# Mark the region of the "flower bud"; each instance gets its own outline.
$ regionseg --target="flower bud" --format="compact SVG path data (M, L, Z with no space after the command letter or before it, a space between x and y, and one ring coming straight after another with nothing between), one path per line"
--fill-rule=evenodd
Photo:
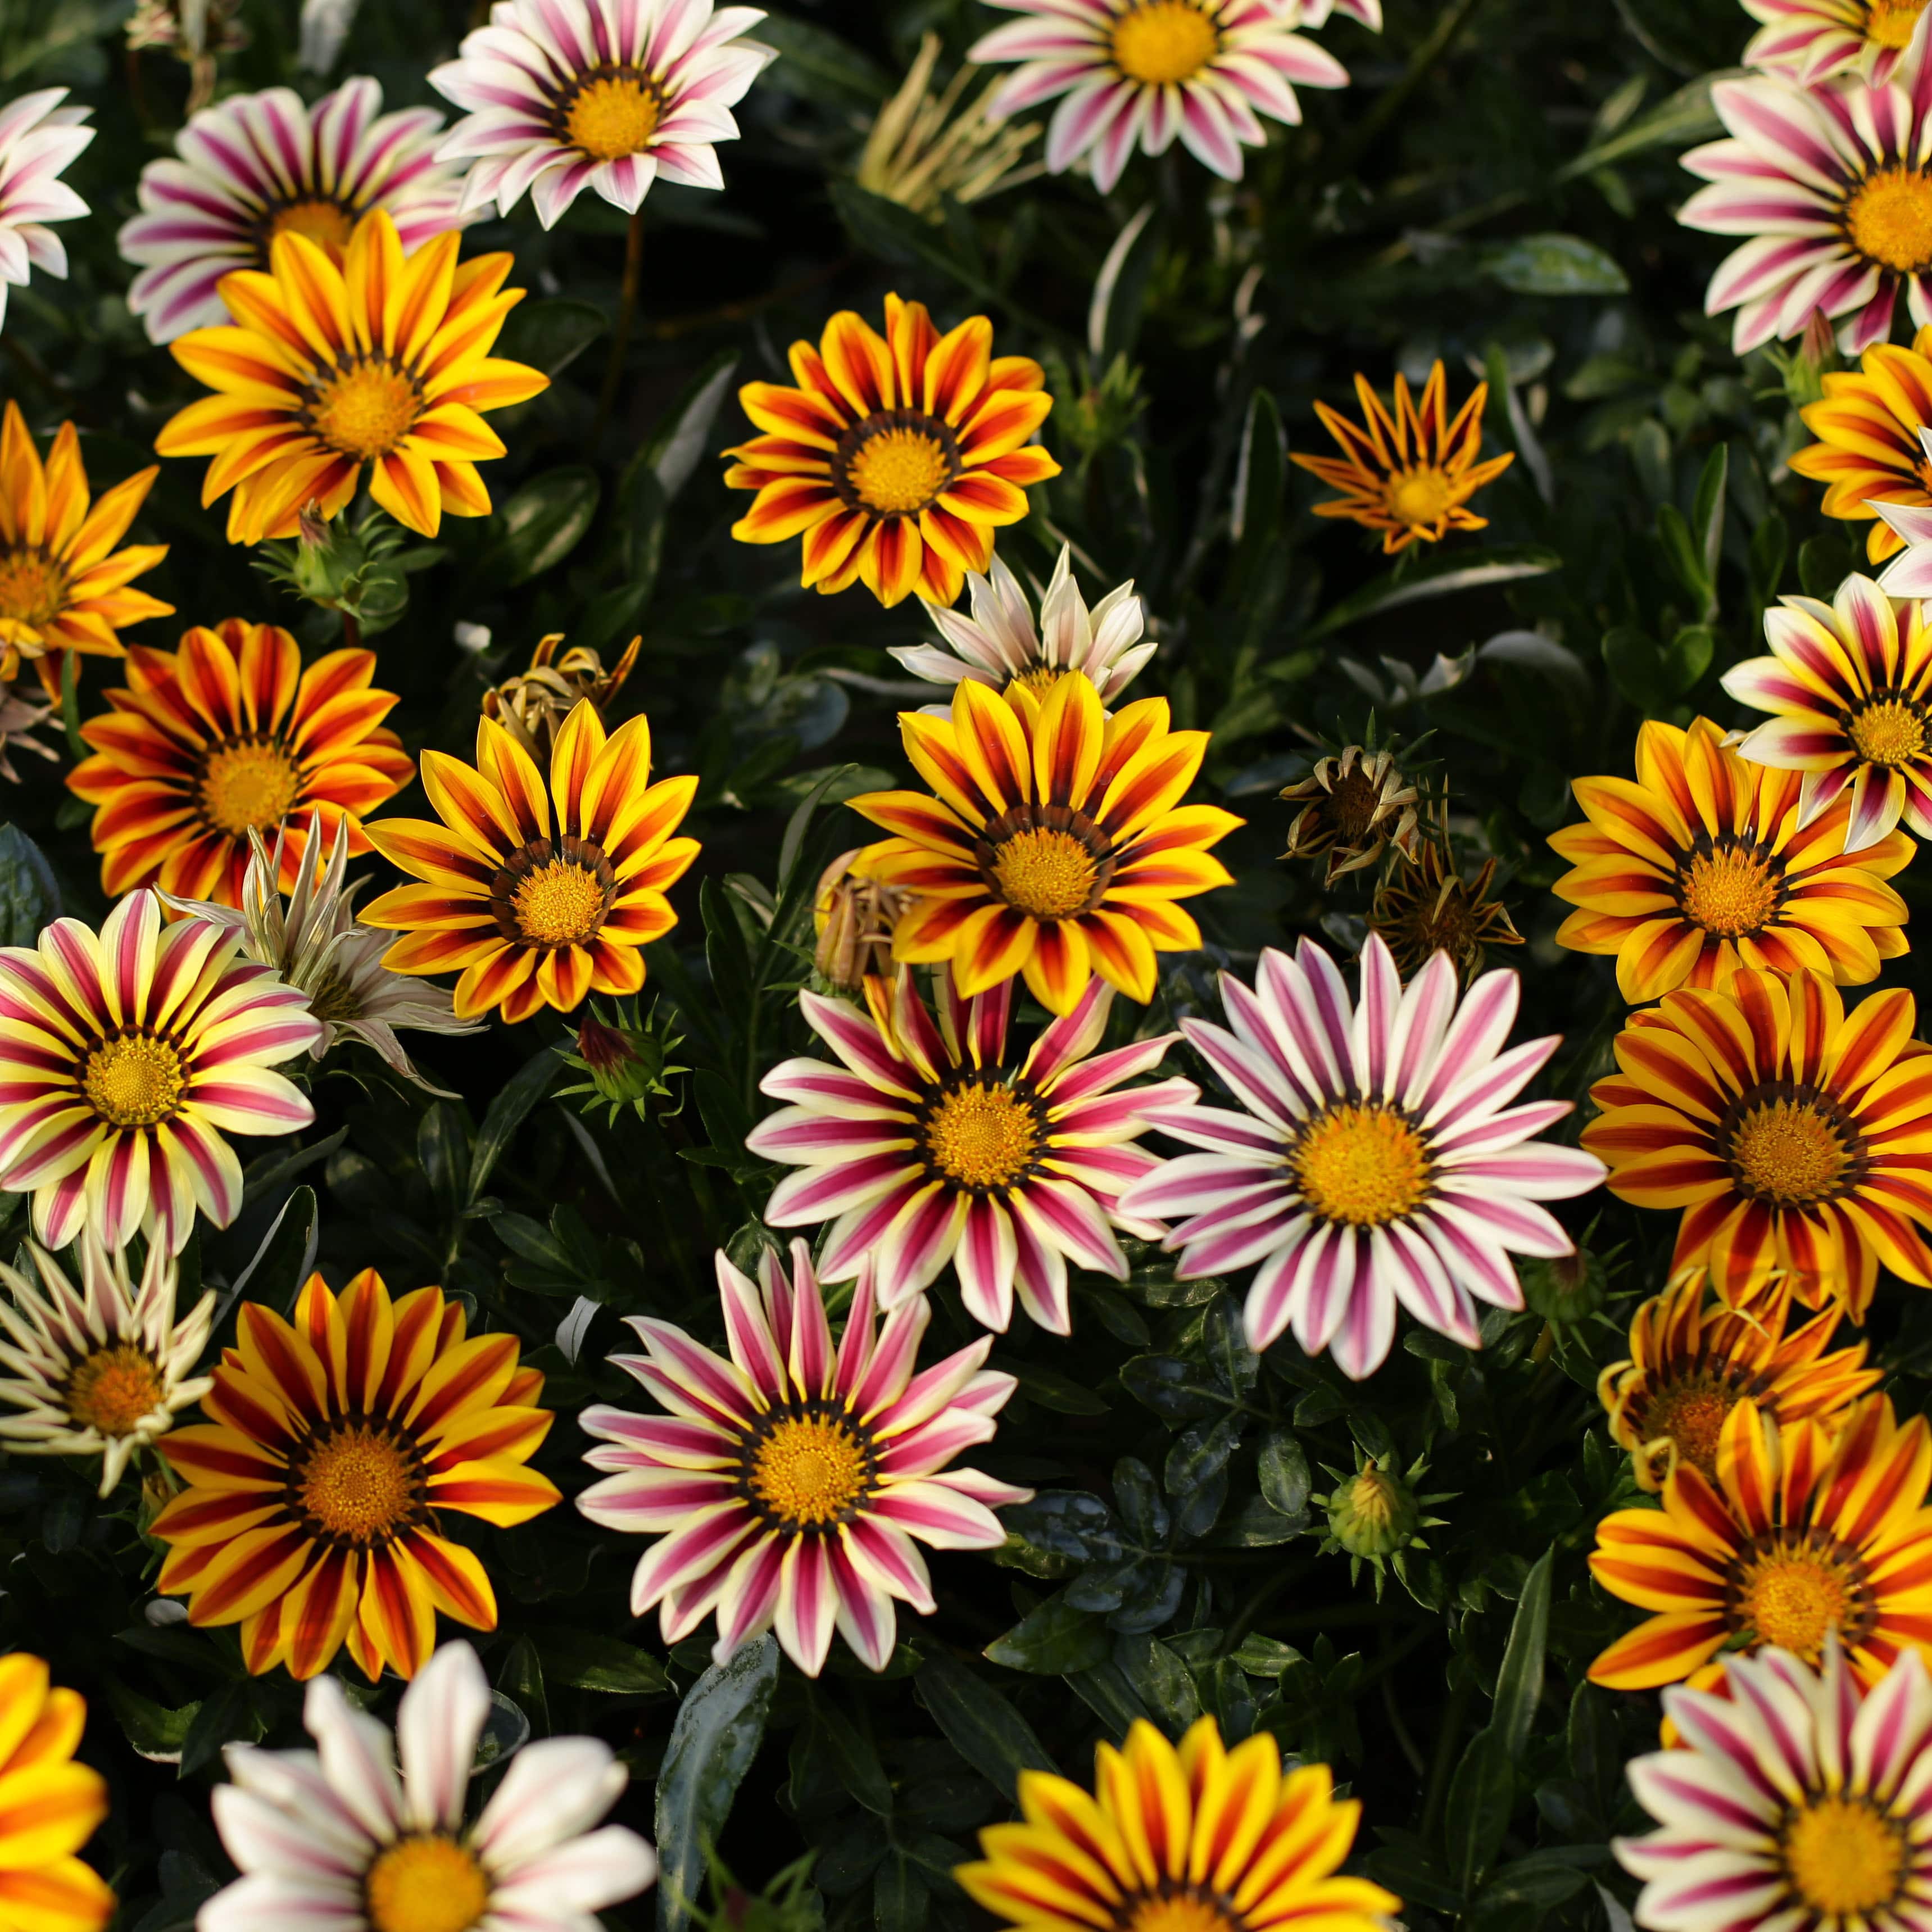
M862 994L868 978L890 978L894 970L891 949L892 929L912 897L902 888L854 876L848 868L859 854L856 848L835 858L821 876L814 910L818 938L814 964L821 976L840 992L856 997Z
M598 651L579 646L557 654L564 637L560 633L546 635L536 645L527 670L511 676L484 693L481 704L483 715L503 725L543 770L547 768L556 734L576 704L587 698L602 713L621 690L636 662L642 638L634 637L614 670L606 672Z
M1354 1476L1339 1484L1326 1500L1330 1535L1342 1550L1358 1558L1386 1558L1412 1543L1422 1522L1419 1500L1403 1478L1388 1466L1393 1457L1368 1460Z

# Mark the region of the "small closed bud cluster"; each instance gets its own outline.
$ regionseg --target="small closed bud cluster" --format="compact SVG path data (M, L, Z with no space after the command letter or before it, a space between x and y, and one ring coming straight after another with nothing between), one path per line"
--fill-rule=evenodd
M394 625L407 607L409 534L378 511L372 510L357 524L344 517L325 518L319 502L313 500L298 512L297 536L293 540L262 544L256 568L296 596L352 620L363 636L373 635Z

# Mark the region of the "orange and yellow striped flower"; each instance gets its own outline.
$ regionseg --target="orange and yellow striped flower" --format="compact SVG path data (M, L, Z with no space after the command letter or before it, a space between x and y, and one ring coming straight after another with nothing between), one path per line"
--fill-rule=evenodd
M1907 1648L1932 1646L1932 1511L1926 1504L1932 1474L1932 1431L1922 1416L1899 1424L1886 1396L1867 1396L1834 1430L1812 1419L1780 1426L1748 1400L1735 1406L1720 1433L1714 1480L1683 1460L1664 1484L1661 1505L1616 1511L1600 1523L1590 1569L1606 1591L1653 1615L1598 1657L1588 1672L1592 1681L1613 1689L1644 1690L1681 1682L1706 1690L1723 1680L1724 1653L1777 1646L1815 1665L1835 1630L1853 1672L1870 1685Z
M1402 1901L1370 1880L1340 1874L1359 1826L1360 1801L1335 1799L1330 1768L1318 1762L1284 1768L1278 1741L1263 1731L1228 1749L1212 1717L1196 1720L1176 1747L1144 1718L1132 1724L1123 1750L1103 1742L1096 1747L1093 1792L1058 1774L1023 1770L1017 1788L1022 1820L981 1828L981 1861L955 1868L954 1877L970 1899L998 1918L1032 1932L1091 1932L1097 1926L1135 1928L1143 1932L1382 1932Z
M1874 502L1932 507L1931 470L1920 442L1921 431L1932 425L1932 326L1918 329L1910 347L1880 341L1864 350L1858 370L1831 371L1822 376L1822 399L1801 410L1801 418L1819 442L1796 453L1789 460L1792 472L1826 485L1821 508L1828 517L1869 524L1865 548L1870 563L1882 563L1904 548L1904 540L1870 507Z
M1728 746L1720 727L1700 716L1686 730L1657 720L1641 727L1636 748L1636 780L1604 776L1572 781L1586 821L1562 828L1548 842L1572 867L1552 890L1577 908L1558 930L1558 944L1575 950L1616 957L1618 989L1634 1006L1653 1001L1678 986L1723 988L1742 967L1786 973L1810 968L1850 986L1875 980L1883 961L1906 952L1905 902L1886 881L1906 866L1916 847L1896 830L1849 857L1844 851L1852 800L1846 796L1807 822L1799 808L1804 774L1749 762Z
M422 755L423 787L442 822L392 818L368 827L376 849L420 882L385 892L361 913L363 923L405 934L383 958L387 970L415 975L459 970L454 1006L458 1018L472 1018L500 1006L506 1021L522 1021L546 1006L569 1012L591 993L634 994L646 976L641 949L676 922L665 895L699 853L698 840L671 836L687 812L699 782L692 776L651 782L649 722L640 713L608 736L595 702L585 698L568 714L550 751L548 780L506 728L486 716L478 720L476 766L431 749Z
M1053 407L1040 364L1023 356L993 357L992 325L984 316L970 318L942 337L922 304L887 296L884 338L851 310L834 315L816 348L801 340L789 352L796 387L754 382L740 388L740 403L760 434L728 451L728 486L758 493L731 533L742 542L770 544L803 536L802 583L828 594L861 581L889 607L916 590L931 603L949 607L958 598L966 572L988 570L995 529L1018 523L1028 513L1025 489L1059 473L1059 464L1030 440Z
M20 1932L99 1932L114 1915L114 1892L77 1853L109 1814L106 1780L92 1768L73 1761L86 1725L86 1701L74 1690L51 1687L47 1664L37 1657L19 1651L0 1658L0 1787L7 1796L0 1817L0 1921Z
M1345 494L1312 506L1316 515L1347 520L1383 533L1382 551L1394 554L1415 542L1438 542L1452 530L1474 530L1488 524L1465 507L1471 496L1510 467L1513 452L1479 462L1487 388L1480 383L1451 421L1447 410L1445 368L1439 358L1432 367L1418 402L1400 372L1394 379L1393 413L1385 408L1364 374L1356 374L1355 387L1364 419L1359 425L1318 400L1313 405L1318 418L1344 454L1340 458L1294 454L1292 461Z
M297 1300L293 1326L259 1302L241 1304L236 1346L225 1350L202 1408L212 1420L170 1432L161 1453L188 1486L162 1508L151 1533L170 1545L158 1587L188 1598L190 1622L199 1626L238 1624L244 1663L256 1675L284 1664L297 1679L316 1676L344 1646L372 1681L387 1666L412 1678L432 1652L437 1611L475 1629L494 1629L496 1604L479 1558L442 1534L439 1512L452 1510L506 1528L532 1520L560 1499L550 1481L525 1466L550 1426L539 1372L522 1365L514 1335L468 1336L464 1309L430 1286L393 1300L380 1275L365 1269L337 1297L315 1274Z
M1710 1480L1716 1478L1718 1444L1724 1423L1739 1401L1751 1400L1774 1423L1786 1424L1811 1418L1828 1423L1879 1384L1881 1372L1868 1366L1865 1342L1826 1353L1844 1312L1835 1304L1789 1334L1792 1285L1775 1276L1746 1284L1734 1304L1710 1300L1705 1270L1693 1268L1637 1309L1629 1330L1630 1357L1605 1368L1597 1385L1612 1438L1630 1453L1640 1486L1657 1491L1679 1461L1687 1461Z
M459 234L439 234L406 258L391 215L379 208L358 221L340 264L307 237L286 230L271 242L269 271L237 270L222 278L218 290L235 324L194 330L170 345L178 362L215 394L184 408L161 431L154 446L163 456L212 456L202 494L206 506L232 489L227 536L248 545L296 534L298 512L313 499L332 517L352 501L367 466L371 498L409 529L434 537L442 515L487 515L491 502L475 465L506 452L479 412L524 401L548 386L541 372L488 352L521 290L502 290L514 258L501 252L458 262Z
M199 626L184 633L178 652L136 649L128 654L129 686L107 692L109 710L84 722L80 734L94 752L68 776L75 795L96 807L92 842L102 856L103 890L113 896L149 884L178 896L237 907L250 858L249 832L281 836L281 890L292 889L314 822L328 840L346 825L352 854L370 850L361 818L410 783L416 767L395 734L381 723L397 701L395 694L374 688L374 652L349 648L326 654L304 670L297 641L284 629L231 618L214 630Z
M899 716L906 754L937 796L907 790L867 794L850 800L852 808L894 836L862 851L852 869L916 895L893 928L893 956L904 964L950 962L961 997L970 998L1022 972L1034 995L1055 1014L1070 1012L1094 971L1137 1002L1154 997L1156 952L1198 948L1199 928L1174 902L1232 882L1228 872L1206 849L1244 822L1216 806L1180 803L1198 770L1209 734L1171 730L1166 700L1142 700L1108 717L1090 680L1069 674L1041 695L1017 683L1003 694L970 680L956 687L949 718L909 712Z
M146 619L172 614L174 608L130 586L133 580L165 558L167 546L136 544L116 550L148 495L159 468L141 470L92 501L74 424L62 424L44 465L16 404L9 400L0 422L0 683L13 680L23 658L32 661L50 692L58 692L62 655L68 650L105 656L121 654L120 629Z

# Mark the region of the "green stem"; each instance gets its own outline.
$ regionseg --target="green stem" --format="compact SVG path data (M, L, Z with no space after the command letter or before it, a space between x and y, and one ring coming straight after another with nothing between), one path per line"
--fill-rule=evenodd
M598 403L598 424L609 421L618 398L639 291L643 248L644 210L642 201L631 216L627 235L617 316Z

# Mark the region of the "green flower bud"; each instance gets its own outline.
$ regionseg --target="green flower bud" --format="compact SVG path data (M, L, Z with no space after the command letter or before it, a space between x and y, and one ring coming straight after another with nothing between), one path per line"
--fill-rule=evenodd
M1342 1550L1358 1558L1385 1558L1412 1544L1423 1522L1419 1499L1403 1477L1388 1466L1393 1457L1368 1461L1354 1476L1340 1483L1326 1499L1330 1536Z
M1576 1322L1596 1312L1604 1304L1607 1288L1604 1270L1587 1250L1580 1247L1574 1255L1527 1262L1519 1270L1527 1308L1551 1322Z
M669 1076L688 1070L669 1064L669 1055L680 1042L676 1034L656 1035L650 1020L639 1022L634 1006L628 1015L620 1004L614 1019L608 1021L592 1010L585 1012L578 1025L574 1052L565 1052L566 1061L590 1076L588 1081L560 1090L564 1094L590 1095L585 1111L608 1105L610 1122L626 1107L643 1117L650 1099L670 1096Z

